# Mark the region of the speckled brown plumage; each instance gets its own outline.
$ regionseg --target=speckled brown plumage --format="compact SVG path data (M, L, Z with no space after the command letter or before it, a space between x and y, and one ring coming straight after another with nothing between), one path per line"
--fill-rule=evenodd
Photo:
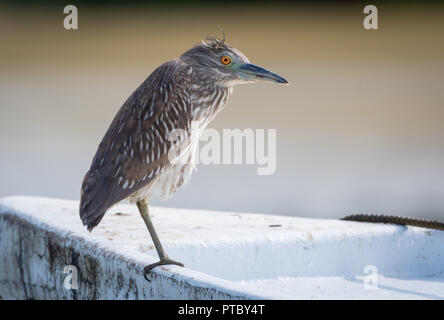
M167 62L156 69L125 102L115 117L100 144L92 162L90 170L85 175L81 189L80 218L90 231L99 223L108 208L122 200L127 198L134 202L160 197L168 198L183 184L187 182L194 167L193 160L200 133L225 105L235 84L251 82L254 80L268 78L275 82L286 83L284 79L266 70L250 64L247 58L238 50L215 38L210 38L194 47L177 59ZM186 134L179 140L171 141L171 134L178 131ZM222 65L220 56L229 56L232 61L229 65ZM185 159L187 163L175 163L175 158Z

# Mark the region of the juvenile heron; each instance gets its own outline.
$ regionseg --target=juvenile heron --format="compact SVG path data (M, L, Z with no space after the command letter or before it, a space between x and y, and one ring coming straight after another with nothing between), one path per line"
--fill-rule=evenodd
M169 198L179 187L189 180L194 166L193 161L201 132L225 106L235 84L245 83L263 80L287 84L284 78L265 69L249 63L248 58L238 50L216 38L209 37L176 59L165 63L156 69L136 90L125 102L115 117L100 144L89 169L84 178L81 191L80 216L83 223L90 231L99 224L107 210L112 206L122 200L127 199L136 204L154 242L160 261L144 268L144 276L154 267L167 264L184 265L169 258L163 248L150 219L148 208L148 202L157 197ZM170 135L177 131L186 133L182 137L176 134L176 139Z

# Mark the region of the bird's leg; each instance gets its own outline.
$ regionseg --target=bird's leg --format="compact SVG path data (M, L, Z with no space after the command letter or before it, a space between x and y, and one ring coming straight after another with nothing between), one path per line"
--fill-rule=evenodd
M155 230L149 215L148 204L146 200L142 200L137 202L138 209L147 227L153 241L158 254L159 255L160 261L153 264L149 265L144 268L144 277L149 281L147 274L155 267L162 265L167 265L172 264L177 265L182 267L185 266L181 263L173 260L168 257L163 248Z

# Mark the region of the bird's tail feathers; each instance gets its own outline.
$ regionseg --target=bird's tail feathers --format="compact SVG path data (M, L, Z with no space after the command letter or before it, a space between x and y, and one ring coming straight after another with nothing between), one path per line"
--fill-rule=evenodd
M79 208L79 212L83 225L87 226L88 231L90 231L99 224L109 207L106 198L106 186L104 182L104 179L99 177L96 180L95 175L91 175L89 171L85 176L82 184L80 205Z

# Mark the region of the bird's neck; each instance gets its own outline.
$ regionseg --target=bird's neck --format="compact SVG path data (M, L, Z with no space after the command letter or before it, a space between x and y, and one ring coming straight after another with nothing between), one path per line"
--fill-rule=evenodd
M200 121L203 119L207 120L206 122L210 121L224 108L228 101L228 100L232 93L232 86L226 86L219 84L217 84L213 83L202 84L192 83L191 87L191 91L192 113L193 120Z

